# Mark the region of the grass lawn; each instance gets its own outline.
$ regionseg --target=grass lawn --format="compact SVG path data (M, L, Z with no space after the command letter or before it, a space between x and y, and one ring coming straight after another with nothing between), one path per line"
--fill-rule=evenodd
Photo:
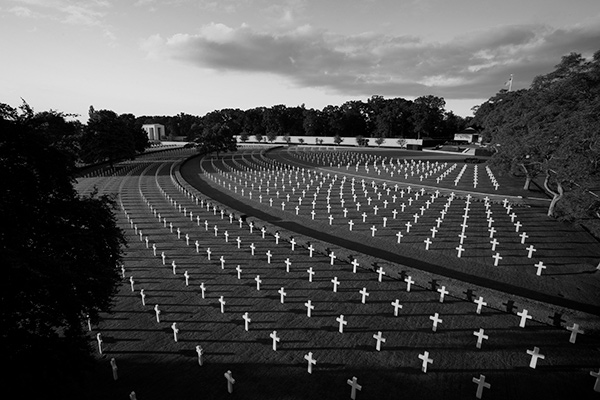
M304 239L292 252L287 231L275 245L275 226L256 220L257 226L251 234L246 222L241 225L216 209L184 194L173 184L170 173L171 160L156 157L127 174L110 178L89 178L80 180L80 190L88 190L94 182L105 192L119 192L124 208L118 219L131 239L124 265L125 275L113 311L92 327L91 341L99 331L104 339L103 352L88 382L95 387L89 398L127 398L133 389L139 399L249 398L253 399L350 398L350 387L346 381L356 375L362 388L357 399L436 398L474 398L477 386L471 379L483 374L492 387L484 390L484 398L594 398L592 370L598 370L600 339L597 332L582 326L586 333L578 336L576 344L569 343L569 331L534 320L519 328L520 317L487 306L477 315L476 304L466 301L463 293L450 291L440 303L440 293L432 290L424 274L414 275L416 282L408 292L405 283L384 275L380 283L376 273L359 267L355 274L346 256L351 252L365 266L371 263L351 249L340 251L332 266L323 243L312 242L318 250L310 257ZM460 217L463 199L454 199L429 251L420 248L445 200L437 197L399 248L393 235L401 224L400 215L372 238L368 227L376 223L375 216L369 216L366 223L349 232L341 208L336 206L334 223L328 224L325 199L318 196L315 221L308 213L312 206L307 200L297 217L292 207L282 211L280 204L259 203L227 188L228 194L282 219L290 220L384 249L398 251L473 273L478 269L494 271L486 257L466 254L458 260L452 249L456 233L455 218ZM503 251L507 263L494 279L509 275L528 279L552 277L566 282L571 275L549 275L563 268L570 272L589 261L571 260L569 251L544 249L543 224L519 207L517 214L538 248L537 253L547 254L547 273L538 278L529 262L520 264L522 257L504 216L496 223L503 232L497 239L508 246ZM481 222L484 203L473 202L467 232L472 253L484 254ZM246 157L214 165L252 173L240 167L269 163L253 152ZM545 357L533 370L527 352L537 346ZM224 373L230 369L236 381L233 394L228 394ZM423 374L419 355L428 350L433 362ZM475 332L482 328L489 337L477 350ZM309 375L304 356L311 352L317 361ZM113 381L109 360L115 357L120 379ZM386 341L377 352L373 335L381 331ZM442 321L433 333L431 316L437 313ZM203 366L198 366L197 344L204 348ZM280 341L274 352L270 335L275 330ZM420 197L411 206L411 215L426 201ZM392 302L397 299L403 307L395 317ZM246 332L242 315L247 312L252 321ZM344 334L339 332L338 316L345 316ZM493 203L493 215L502 214L502 205ZM171 325L175 322L180 330L175 343ZM309 318L305 304L309 299L314 307ZM369 295L363 305L360 290L365 288ZM218 175L228 185L238 183L223 175ZM161 309L160 323L156 321L155 304ZM573 247L582 242L574 230ZM146 305L142 305L139 289L144 289ZM344 197L350 196L349 181L344 187ZM337 292L333 292L333 278L340 282ZM225 313L221 313L220 296L225 300ZM283 287L286 295L282 305L279 290ZM371 204L384 204L387 194ZM551 258L564 257L554 266ZM267 250L272 254L271 263L267 263ZM152 243L156 246L158 256L153 256ZM593 260L593 251L582 259ZM188 271L189 285L185 282L184 271ZM269 227L263 239L262 226ZM315 273L310 283L308 269ZM165 265L159 254L165 252ZM255 277L260 276L260 291ZM573 297L583 302L586 296ZM264 173L273 177L271 168ZM287 273L286 258L291 264ZM223 269L219 257L226 261Z

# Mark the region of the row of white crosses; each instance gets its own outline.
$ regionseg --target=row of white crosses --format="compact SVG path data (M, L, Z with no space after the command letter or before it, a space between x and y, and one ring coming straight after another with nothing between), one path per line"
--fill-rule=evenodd
M447 162L443 163L418 160L410 160L402 158L393 158L377 156L360 152L351 151L341 152L308 152L298 150L289 153L301 159L313 163L332 167L345 165L347 171L351 168L356 172L365 172L367 175L372 170L377 173L378 178L384 172L388 174L390 178L396 177L402 177L406 180L410 178L418 179L420 182L441 172L436 178L436 184L440 184L440 182L457 168L458 164L454 162L449 168ZM454 180L454 186L457 186L468 167L465 163ZM491 172L491 170L486 166L491 183L495 190L498 190L499 184ZM474 178L473 181L473 188L477 188L479 182L475 177L477 176L478 166L474 164L473 169ZM448 167L443 173L441 169ZM362 164L362 171L360 168Z
M231 371L226 371L225 376L227 381L228 391L232 394L234 381ZM244 321L245 330L248 331L251 320L247 311L242 317ZM171 326L173 333L175 342L177 342L179 330L175 321ZM270 335L273 340L273 350L276 350L276 345L280 339L277 335L276 330ZM354 398L356 389L360 390L360 386L356 384L356 378L354 377L351 385L352 387L352 398ZM198 354L198 360L200 365L202 365L202 357L203 351L201 347L197 345L196 350ZM160 310L157 304L154 308L155 311L157 322L160 323ZM219 299L221 306L221 312L224 313L224 308L225 302L222 295ZM311 305L310 299L306 304L308 308L308 317L310 317L310 311L315 307ZM256 276L255 280L257 284L257 290L260 290L260 276ZM145 305L143 288L141 291L143 305ZM292 237L291 243L293 252L295 243ZM202 282L201 286L204 299L204 284ZM240 267L238 264L238 280L240 277ZM267 252L268 261L270 262L270 252ZM163 192L166 198L170 200L170 196ZM134 290L133 283L133 278L131 278L132 291ZM282 293L282 304L284 292L283 293L283 287L280 292ZM122 273L125 274L125 268L122 266ZM175 274L175 264L173 261L173 270ZM336 258L332 255L331 259L332 261ZM176 202L171 203L177 207ZM164 259L164 252L163 255L163 264L165 264ZM250 224L250 228L252 231L252 224ZM142 196L146 202L147 201L143 195ZM264 231L262 231L263 237L264 239ZM316 359L311 362L316 363ZM208 253L208 257L210 258L210 253ZM310 253L312 257L312 249ZM289 262L289 258L285 261ZM308 372L311 372L310 367Z
M378 334L373 336L375 340L376 338L377 343L376 345L378 350L379 350L381 343L385 343L385 338L382 337L382 333L378 331ZM434 315L429 318L432 319L434 325L433 330L435 331L438 323L441 323L441 320L437 314ZM366 292L366 288L362 288L364 289L361 291L362 299L363 304L365 301L365 297L369 295ZM275 350L276 345L275 343L279 341L279 339L274 331L273 336L274 343L273 346ZM243 316L246 321L246 331L248 328L248 324L250 320L247 313ZM448 293L446 291L444 294L444 288L440 288L443 290L440 294L440 301L443 301L443 296ZM310 299L308 303L307 301L308 315L310 317L311 306L310 301ZM173 328L175 339L177 333L175 324L174 323L172 327ZM258 276L257 279L257 289L260 290L259 287L259 282L260 278ZM340 331L345 324L339 321L340 323ZM334 292L337 285L337 284L333 282L331 283L334 283ZM341 321L345 322L342 315L340 318ZM424 361L425 365L431 361L432 360L428 361ZM332 254L331 260L333 261L335 259ZM397 314L397 308L395 308L394 313ZM396 300L396 307L398 304L398 300ZM379 279L381 280L381 275L380 273ZM535 348L534 348L533 352L536 353ZM428 355L424 358L428 358ZM535 357L539 357L536 354ZM539 351L536 352L539 354ZM309 365L311 364L309 361ZM391 304L394 305L394 303ZM531 357L534 358L534 356ZM288 268L289 270L289 265ZM222 301L222 296L221 299ZM426 371L426 366L425 369ZM472 378L475 379L477 378Z
M465 230L468 225L467 223L469 208L472 196L469 193L465 206L464 222L461 224L462 230L459 236L460 240L459 246L456 248L459 259L465 250L463 246L463 242L466 237ZM493 237L496 230L492 225L493 220L491 217L492 212L490 206L489 198L486 197L485 202L487 219L489 223L490 236L492 247L492 251L495 251L498 241ZM440 216L437 221L437 226L431 227L432 237L424 240L426 250L429 250L431 244L436 232L440 227L440 219L443 219L454 196L453 192L448 199L444 212ZM335 218L331 213L330 195L332 185L337 178L336 174L328 192L327 198L328 220L331 226ZM325 181L321 180L315 191L312 203L313 207L311 214L312 219L315 219L315 205L319 191ZM496 251L492 256L494 266L498 266L503 257ZM392 217L383 216L383 228L387 227L388 220L396 219L397 213L395 208ZM371 202L371 198L366 196L368 196L364 179L361 181L368 206ZM376 232L381 229L372 224L369 228L372 237L376 236ZM541 275L541 269L546 268L541 261L534 265L537 267L537 274ZM340 186L340 202L344 207L344 200L341 192L346 176L344 176ZM432 203L439 194L438 190L435 195L425 202L428 210L431 201ZM348 226L351 231L356 224L352 218L347 221ZM425 208L421 206L421 215L414 214L414 223L416 223L419 217L423 215ZM413 222L407 220L406 225L406 233L410 232ZM527 249L529 258L531 258L531 254L536 251L534 247L530 245ZM503 204L508 213L512 207L506 200ZM396 234L398 244L404 236L401 231ZM281 176L283 181L286 177L292 186L291 173L285 177ZM374 204L373 209L374 215L378 214L379 207ZM524 231L521 235L521 242L524 243L525 238L528 237ZM521 224L518 220L515 224L516 230L518 233ZM361 206L360 202L356 202L356 211L360 211ZM367 213L363 211L362 218L363 224L367 217ZM391 204L396 202L398 196L393 195ZM384 202L384 210L390 203L387 199ZM412 205L413 198L408 198L409 206ZM353 177L352 184L352 191L354 194L354 185L355 181ZM415 201L417 200L419 191L415 192ZM515 215L514 212L511 216L511 221L514 221ZM344 209L344 217L348 214L347 209ZM298 215L299 206L296 206L296 215ZM301 205L303 197L299 197L299 202ZM279 177L280 170L278 170L275 176ZM404 188L400 194L404 198ZM398 188L397 184L394 188L396 193ZM285 203L281 202L283 211ZM404 203L402 203L402 213L404 210ZM295 171L297 178L299 170ZM289 201L290 196L288 192L287 199ZM377 186L373 185L373 187L376 191ZM410 194L410 185L407 189ZM421 194L424 194L424 189L422 189ZM311 185L312 183L314 178L311 178ZM307 178L303 178L304 183ZM273 204L271 199L269 204ZM279 191L276 195L279 196Z

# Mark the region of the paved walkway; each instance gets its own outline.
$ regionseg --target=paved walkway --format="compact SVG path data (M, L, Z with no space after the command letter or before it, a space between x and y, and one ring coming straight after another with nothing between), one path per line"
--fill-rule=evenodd
M517 286L465 273L405 256L392 252L369 246L357 241L332 235L312 228L292 220L282 219L267 213L235 198L212 186L203 178L197 156L182 165L180 170L183 178L191 185L204 194L218 202L234 209L243 214L248 215L290 231L338 246L391 262L468 283L481 287L488 288L512 295L564 308L600 316L600 307L564 298L559 297Z

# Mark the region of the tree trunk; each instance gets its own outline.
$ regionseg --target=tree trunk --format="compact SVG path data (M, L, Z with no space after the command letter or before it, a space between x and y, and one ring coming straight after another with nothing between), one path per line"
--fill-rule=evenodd
M529 190L532 178L531 174L529 172L525 166L524 164L520 164L521 167L524 171L526 175L526 178L525 183L523 189L525 190Z
M564 192L561 183L557 181L556 185L558 186L556 191L551 190L549 186L549 182L550 174L551 173L547 172L544 182L544 187L548 193L552 194L553 197L549 206L547 215L550 217L554 217L554 210L557 203L563 196Z

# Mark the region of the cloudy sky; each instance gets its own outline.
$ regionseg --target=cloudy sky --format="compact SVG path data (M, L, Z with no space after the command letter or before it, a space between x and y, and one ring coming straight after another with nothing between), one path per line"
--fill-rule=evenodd
M220 108L248 108L281 104L320 109L329 104L339 105L348 100L365 100L375 94L410 99L430 94L446 98L446 109L463 116L471 115L471 108L498 92L513 73L513 89L527 88L535 76L551 71L563 55L576 51L589 58L600 46L600 0L214 0L3 0L0 4L0 101L17 107L23 98L38 111L49 109L80 114L85 122L89 106L140 115L172 115L182 112L198 115Z

